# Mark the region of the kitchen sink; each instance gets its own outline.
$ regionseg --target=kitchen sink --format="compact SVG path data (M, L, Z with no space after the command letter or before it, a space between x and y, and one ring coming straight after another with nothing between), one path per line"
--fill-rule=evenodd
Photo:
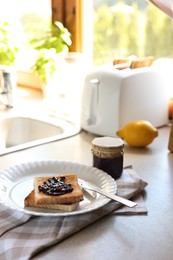
M80 127L74 123L60 118L48 118L40 119L32 117L16 116L12 116L10 117L0 118L0 154L1 156L9 153L25 149L47 143L63 139L74 135L80 132Z

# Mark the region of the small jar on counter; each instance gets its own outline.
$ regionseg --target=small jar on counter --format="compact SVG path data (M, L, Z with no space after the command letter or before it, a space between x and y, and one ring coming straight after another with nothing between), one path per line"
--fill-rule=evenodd
M100 138L95 138L92 142L93 165L93 166L106 172L110 175L115 179L119 178L121 176L123 169L123 164L124 144L121 138L106 137L98 137Z

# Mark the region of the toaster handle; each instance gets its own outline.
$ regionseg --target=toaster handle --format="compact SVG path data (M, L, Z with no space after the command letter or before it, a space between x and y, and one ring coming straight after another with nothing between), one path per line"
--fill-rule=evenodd
M90 80L90 102L89 107L88 124L91 125L92 125L96 123L97 115L98 99L98 89L100 82L97 78L95 78Z

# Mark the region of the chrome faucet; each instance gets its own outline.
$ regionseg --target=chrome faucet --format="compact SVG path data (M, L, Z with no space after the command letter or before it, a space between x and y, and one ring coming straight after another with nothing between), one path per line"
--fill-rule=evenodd
M14 107L13 106L13 90L11 74L12 72L8 69L3 67L1 68L0 69L0 101L1 105L3 105L6 109Z

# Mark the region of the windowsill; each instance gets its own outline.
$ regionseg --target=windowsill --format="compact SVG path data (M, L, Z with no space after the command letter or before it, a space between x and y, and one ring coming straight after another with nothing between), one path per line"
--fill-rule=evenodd
M27 71L17 71L17 85L23 86L29 88L37 89L42 90L43 86L43 84L41 80L40 80L38 76L37 77L34 73Z

